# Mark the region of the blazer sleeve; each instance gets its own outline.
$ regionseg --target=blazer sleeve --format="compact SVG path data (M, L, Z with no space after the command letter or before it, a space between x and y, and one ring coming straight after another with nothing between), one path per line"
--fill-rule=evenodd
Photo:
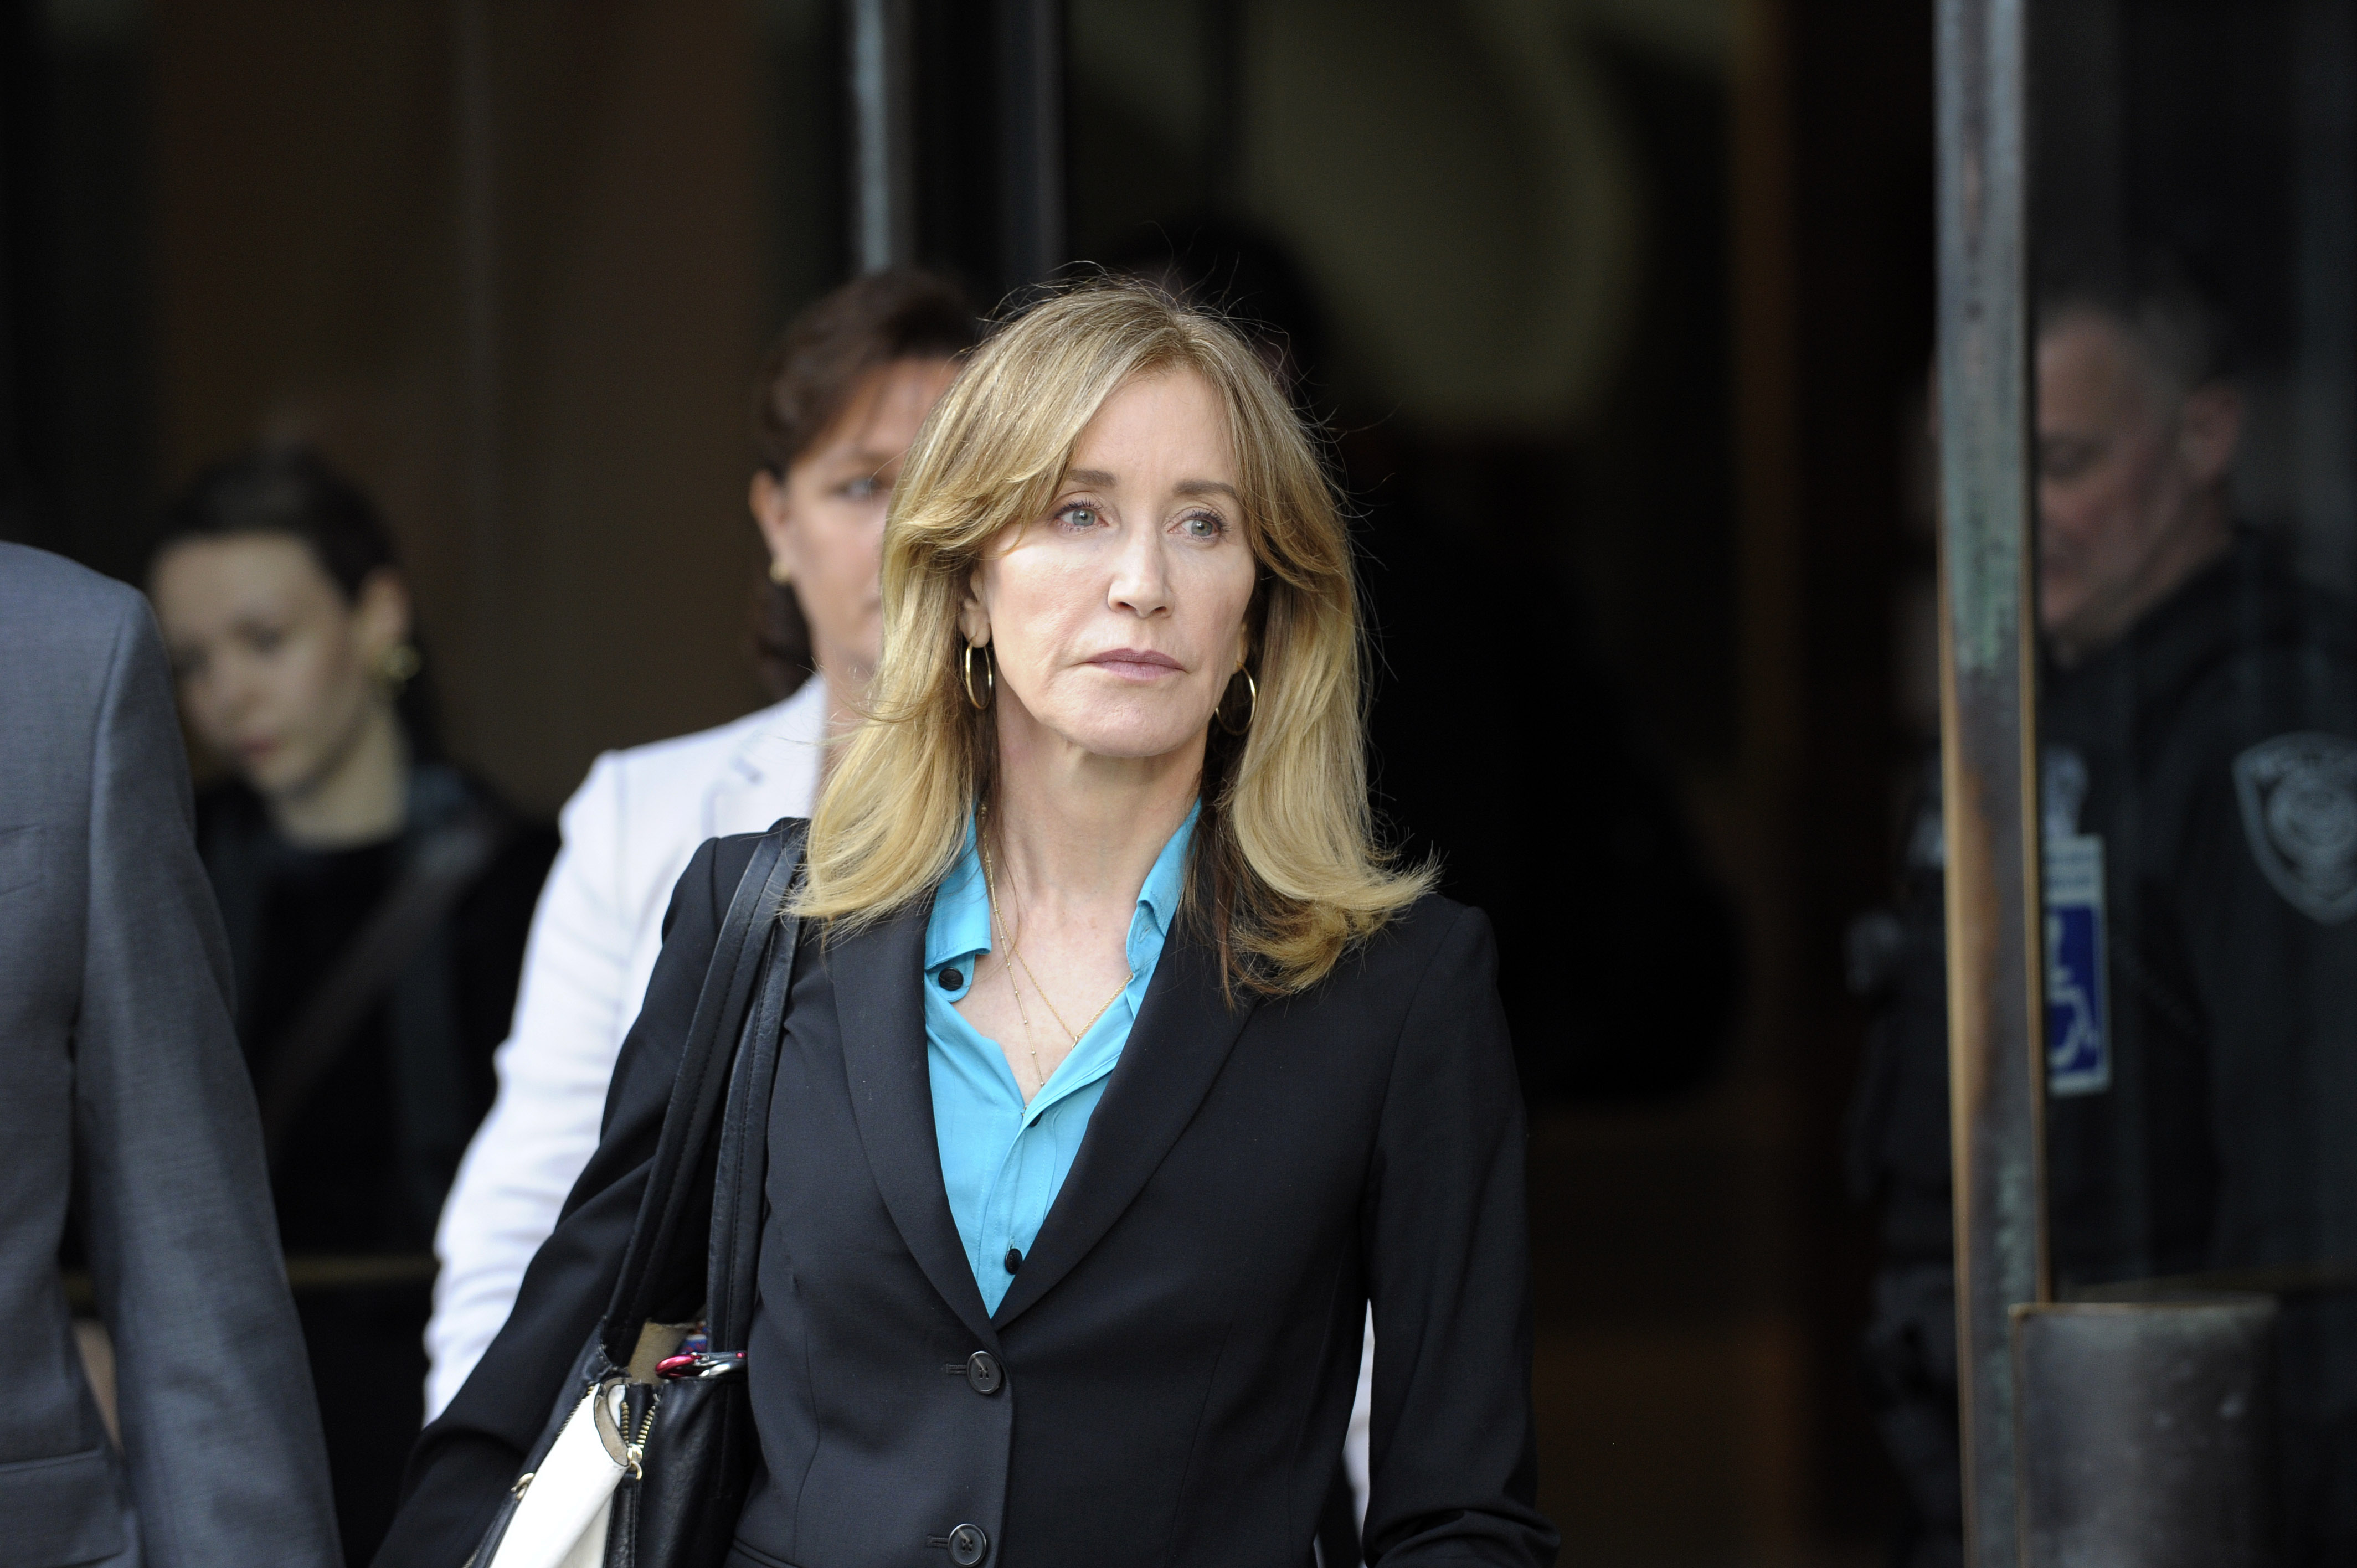
M597 1144L600 1117L624 1025L639 998L626 994L638 917L619 876L627 820L618 758L601 758L562 813L564 845L543 889L528 940L511 1033L497 1057L498 1091L491 1110L471 1141L442 1211L435 1243L440 1263L426 1337L430 1362L425 1409L429 1421L449 1403L511 1313L528 1263L556 1224L565 1199Z
M665 938L642 1006L614 1066L598 1144L565 1202L553 1231L525 1269L513 1310L455 1397L422 1434L406 1469L404 1503L375 1561L379 1568L461 1568L476 1547L608 1305L645 1186L677 1067L726 906L750 857L754 838L706 842L676 884L665 919Z
M1433 952L1402 1024L1378 1134L1366 1218L1369 1287L1375 1328L1370 1453L1371 1489L1363 1532L1367 1563L1376 1568L1439 1563L1550 1564L1559 1538L1536 1508L1523 1119L1512 1050L1496 984L1496 951L1489 920L1478 910L1459 909Z
M116 1349L121 1434L147 1563L159 1568L240 1562L331 1564L340 1560L318 1417L275 1230L254 1100L231 1020L228 954L217 908L195 850L187 765L160 641L144 601L126 594L93 741L87 941L73 1041L79 1181L96 1293Z

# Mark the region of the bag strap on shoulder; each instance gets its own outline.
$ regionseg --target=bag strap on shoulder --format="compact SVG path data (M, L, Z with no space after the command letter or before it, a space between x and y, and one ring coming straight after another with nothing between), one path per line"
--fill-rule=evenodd
M708 1257L707 1335L713 1351L743 1351L750 1326L764 1204L770 1111L800 936L800 916L784 912L774 921L757 989L737 1050L721 1129L716 1163Z
M758 840L716 939L680 1061L640 1208L600 1335L608 1362L615 1367L628 1366L642 1326L660 1305L668 1264L683 1254L681 1224L697 1205L697 1180L722 1114L750 1000L764 972L775 966L763 961L779 929L787 893L799 869L807 824L799 819L781 822ZM723 1203L714 1193L715 1233Z

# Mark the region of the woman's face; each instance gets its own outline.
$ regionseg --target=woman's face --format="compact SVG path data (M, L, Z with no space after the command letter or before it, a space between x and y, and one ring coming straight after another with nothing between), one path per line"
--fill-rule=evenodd
M188 540L167 548L154 566L150 591L178 677L183 712L201 741L227 766L266 797L297 794L328 774L358 737L371 705L387 702L373 675L388 650L407 638L409 615L406 595L395 574L381 571L364 583L358 601L348 601L303 542L282 534Z
M1223 408L1212 388L1192 370L1137 377L1112 394L1080 435L1047 514L1009 528L976 569L961 622L968 640L992 645L1002 736L1018 741L1034 725L1091 755L1134 758L1159 757L1201 741L1215 708L1246 652L1244 619L1258 572L1243 527L1238 470Z
M880 556L885 518L903 459L927 413L953 377L954 366L947 360L914 359L892 361L868 373L832 426L791 466L782 484L765 471L753 478L751 506L773 560L786 570L811 631L817 662L844 678L865 681L881 654Z

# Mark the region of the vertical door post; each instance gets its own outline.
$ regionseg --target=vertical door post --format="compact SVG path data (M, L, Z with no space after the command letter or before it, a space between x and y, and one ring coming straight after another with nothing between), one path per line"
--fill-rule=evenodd
M1008 286L1017 288L1046 280L1067 260L1062 0L995 0L998 38L998 105L1000 138L1002 252Z
M870 273L909 263L916 254L912 28L909 0L850 0L846 28L853 126L853 229L857 271Z
M1967 1562L1975 1568L2012 1568L2018 1533L2009 1308L2048 1297L2042 1190L2042 924L2040 906L2027 274L2025 0L1937 0L1938 313L1942 495L1943 760L1957 1307Z

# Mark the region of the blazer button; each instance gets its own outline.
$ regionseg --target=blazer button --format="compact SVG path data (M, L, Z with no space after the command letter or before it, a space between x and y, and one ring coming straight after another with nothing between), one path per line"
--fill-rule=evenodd
M1004 1384L1005 1376L1001 1362L987 1350L977 1350L968 1358L963 1374L973 1390L982 1395L995 1394Z
M961 1523L951 1531L948 1540L950 1560L960 1568L972 1568L982 1562L988 1551L988 1538L982 1529L971 1523Z

